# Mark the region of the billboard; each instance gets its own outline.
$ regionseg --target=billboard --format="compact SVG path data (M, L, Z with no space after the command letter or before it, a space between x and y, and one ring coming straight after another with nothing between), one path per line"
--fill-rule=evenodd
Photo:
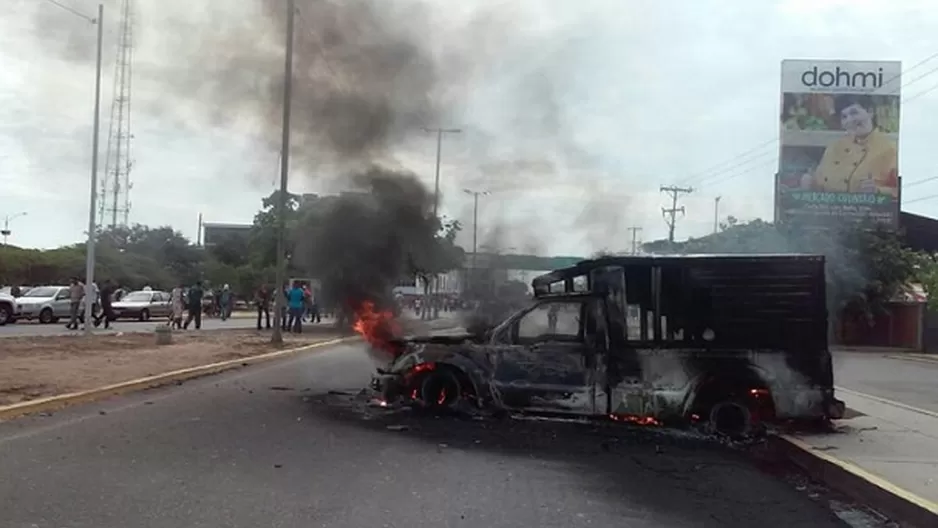
M775 199L777 222L816 227L840 226L851 223L874 222L897 228L899 213L898 145L900 112L901 61L876 61L784 60L781 73L780 150Z

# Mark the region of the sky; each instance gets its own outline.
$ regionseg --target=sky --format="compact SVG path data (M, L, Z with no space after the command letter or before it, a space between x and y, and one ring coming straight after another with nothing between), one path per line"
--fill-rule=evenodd
M676 238L703 236L713 229L715 198L720 197L718 215L747 220L773 217L773 180L777 164L780 63L784 58L903 61L900 168L905 184L903 210L938 217L938 181L931 155L938 136L929 117L938 113L938 48L933 37L938 15L927 0L870 1L810 0L739 2L731 0L536 0L453 2L441 0L383 0L413 9L394 23L412 25L410 34L438 64L432 93L441 108L424 127L457 127L463 131L443 138L440 172L442 213L464 223L460 243L471 247L474 201L465 189L489 193L479 198L479 243L508 251L571 256L631 248L631 227L641 228L640 239L650 241L668 235L660 208L671 206L662 184L694 188L679 197L687 215L678 217ZM206 222L248 222L278 182L279 115L268 105L231 102L274 91L230 90L211 74L226 71L219 57L232 57L243 47L252 57L235 63L240 84L282 70L282 49L274 29L257 23L257 0L159 0L136 0L131 157L133 161L130 222L171 226L195 240L200 212ZM83 240L89 222L95 26L46 0L4 0L0 10L0 218L26 212L10 221L10 244L47 249ZM302 133L292 147L291 192L332 192L343 188L342 170ZM432 190L437 139L409 121L377 157L416 173ZM118 32L116 0L106 3L100 160L104 166ZM57 0L70 8L93 16L97 3L93 0ZM307 35L322 28L303 15L304 0L299 0L298 32ZM395 79L395 94L420 85L419 79Z

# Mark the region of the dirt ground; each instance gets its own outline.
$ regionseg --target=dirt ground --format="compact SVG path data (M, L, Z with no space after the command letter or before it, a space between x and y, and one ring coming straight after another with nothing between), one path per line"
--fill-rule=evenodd
M0 339L0 406L59 394L84 390L204 364L252 356L279 350L270 341L270 334L247 330L225 330L197 332L174 332L172 345L156 346L154 333L83 336L14 337ZM284 349L331 339L338 336L320 333L301 335L284 334Z

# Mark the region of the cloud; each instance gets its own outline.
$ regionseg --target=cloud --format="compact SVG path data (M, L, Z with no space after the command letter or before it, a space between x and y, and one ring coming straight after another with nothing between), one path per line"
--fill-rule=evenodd
M348 12L319 0L320 17L300 16L302 45L333 38L325 54L316 50L299 61L293 179L300 190L334 189L350 144L374 157L411 169L432 187L436 144L418 125L461 127L465 132L444 140L441 178L444 211L471 224L471 199L462 188L497 190L481 202L486 230L548 252L585 254L599 248L629 248L628 226L642 226L646 240L665 235L660 184L685 182L697 190L682 200L689 214L678 222L678 236L702 235L712 228L713 198L721 194L721 215L772 218L773 145L765 146L757 162L700 173L776 136L780 61L785 58L902 59L908 66L934 52L931 29L938 17L924 2L908 2L885 9L876 2L769 2L606 0L444 3L427 0L387 0L377 12L357 1L343 3ZM277 166L282 21L259 2L164 2L138 2L134 127L135 186L132 218L155 223L182 222L186 211L201 211L216 219L249 220L260 197L273 187ZM94 34L85 23L44 3L11 0L0 7L0 36L5 69L0 81L5 156L20 170L15 188L78 194L87 180L93 54L87 46ZM900 165L907 181L931 176L929 114L938 109L928 94L904 107ZM371 20L383 14L377 34L401 45L376 54L350 20ZM392 116L390 128L374 127L372 139L338 125L355 116ZM365 76L359 68L413 45L397 76L377 69ZM334 94L350 86L391 106L359 106ZM112 1L107 13L107 80L112 76L116 28ZM72 235L30 230L38 245ZM936 76L919 81L908 93L930 89ZM345 12L359 15L337 25L328 17ZM918 202L915 210L926 214L935 203ZM924 184L913 189L922 196L937 192ZM378 79L369 86L355 86L355 79ZM104 92L106 118L111 89L109 80ZM96 2L71 2L90 12Z

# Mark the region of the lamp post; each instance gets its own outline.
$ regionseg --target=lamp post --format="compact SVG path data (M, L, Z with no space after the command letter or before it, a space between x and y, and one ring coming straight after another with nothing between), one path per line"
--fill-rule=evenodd
M490 194L489 191L475 191L468 189L464 189L465 193L473 196L473 236L471 266L470 272L467 276L468 280L466 281L471 285L472 281L470 277L475 273L476 265L478 222L478 209L479 197Z
M286 269L285 241L287 197L290 151L290 124L292 97L293 67L295 20L296 9L295 0L287 0L287 31L285 47L285 55L283 99L282 138L280 172L280 188L277 206L277 263L275 277L274 300L274 327L272 331L271 342L277 344L283 343L282 327L283 307L285 301L283 287L285 280Z
M91 174L90 199L89 209L88 236L86 248L85 318L84 333L89 336L93 334L93 326L91 322L95 300L94 287L96 230L96 209L99 139L102 58L103 26L103 4L99 4L97 16L92 22L97 25L96 71L95 84Z
M8 238L11 233L10 228L10 222L15 219L27 215L25 211L11 215L4 216L4 225L2 230L0 230L0 234L2 234L3 238L3 245L6 246L8 241Z

